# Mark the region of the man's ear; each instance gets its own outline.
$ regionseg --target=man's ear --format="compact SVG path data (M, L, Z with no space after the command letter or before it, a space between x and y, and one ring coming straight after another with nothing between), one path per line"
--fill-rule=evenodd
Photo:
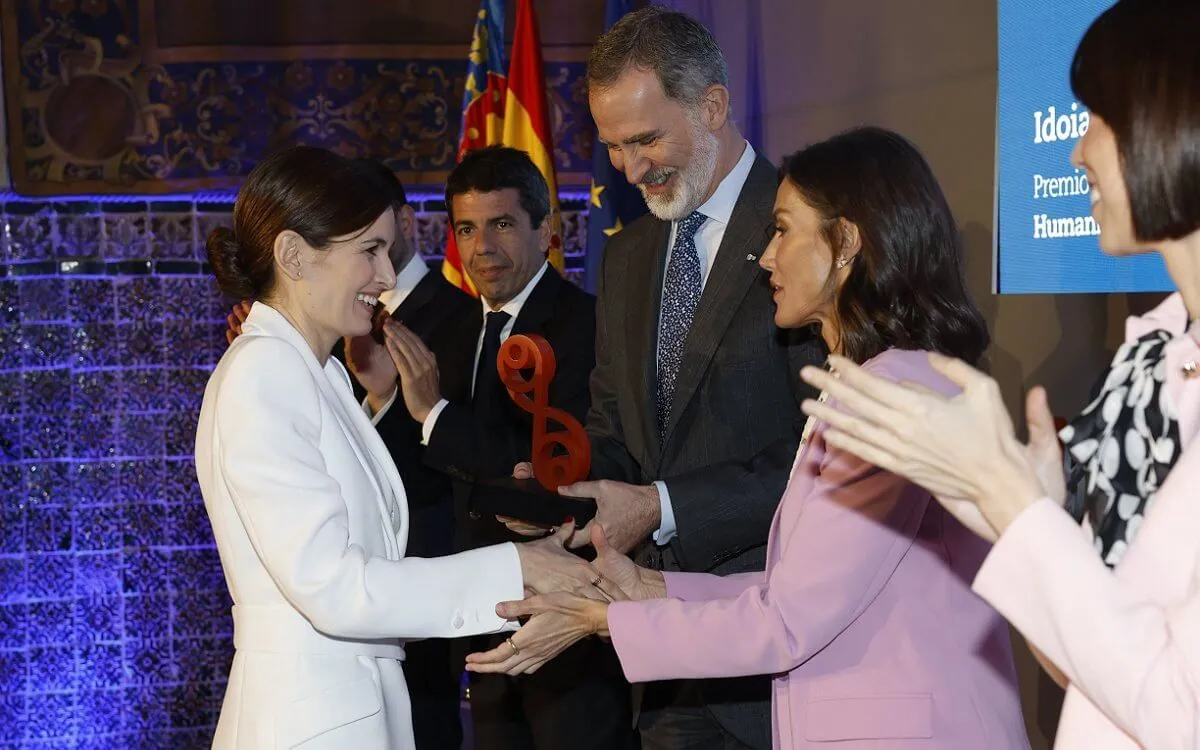
M406 204L397 211L397 224L399 233L407 240L411 241L415 239L415 213L412 207Z
M707 129L713 132L720 130L726 123L729 117L730 99L728 89L720 84L711 84L701 97L700 106L702 121Z
M552 213L544 218L538 230L539 234L539 243L542 249L543 256L548 258L553 234L552 226L553 228Z
M286 275L294 280L302 278L303 255L302 251L304 244L303 239L295 232L291 230L284 230L277 235L273 247L273 252L276 263Z

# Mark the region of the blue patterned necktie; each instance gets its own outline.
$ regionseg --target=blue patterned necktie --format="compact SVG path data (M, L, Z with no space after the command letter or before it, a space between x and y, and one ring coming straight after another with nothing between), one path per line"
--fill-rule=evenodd
M678 222L674 242L665 276L658 343L658 383L656 405L660 442L664 440L672 402L674 395L685 343L702 292L700 259L695 241L695 234L707 217L698 212L694 212Z

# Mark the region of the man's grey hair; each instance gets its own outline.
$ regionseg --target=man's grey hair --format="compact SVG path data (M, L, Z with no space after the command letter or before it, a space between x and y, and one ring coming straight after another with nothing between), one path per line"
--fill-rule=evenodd
M657 6L650 6L627 14L594 44L587 67L587 85L592 90L613 85L630 68L654 71L667 98L689 106L698 105L705 91L713 84L728 85L728 73L726 61L715 39L704 26L688 15Z

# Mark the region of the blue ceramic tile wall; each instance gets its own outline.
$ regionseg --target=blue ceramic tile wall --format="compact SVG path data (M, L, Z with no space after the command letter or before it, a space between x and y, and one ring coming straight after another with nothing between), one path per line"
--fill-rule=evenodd
M15 202L0 205L0 747L207 747L216 718L232 648L229 603L190 459L196 412L208 372L223 349L218 311L226 305L203 266L196 203L172 203L159 212L153 203ZM229 204L201 206L211 225L229 221Z
M225 348L224 317L233 301L222 298L204 264L203 238L214 227L230 222L231 203L209 198L179 201L0 201L0 748L208 748L232 654L230 604L195 477L192 455L196 419L208 374ZM578 201L566 200L563 225L568 277L578 282L582 276L586 215ZM445 232L445 212L418 205L418 241L421 254L437 265Z

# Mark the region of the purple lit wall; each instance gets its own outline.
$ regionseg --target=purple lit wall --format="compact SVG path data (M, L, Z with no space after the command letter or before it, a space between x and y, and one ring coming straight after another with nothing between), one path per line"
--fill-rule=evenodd
M0 195L0 748L208 748L232 651L229 601L192 465L195 422L207 375L225 348L224 317L232 301L222 298L203 265L203 239L212 227L229 222L230 195L157 199L81 199L42 202ZM583 196L563 194L568 277L580 281L586 218ZM418 247L436 265L446 220L434 196L418 196Z

